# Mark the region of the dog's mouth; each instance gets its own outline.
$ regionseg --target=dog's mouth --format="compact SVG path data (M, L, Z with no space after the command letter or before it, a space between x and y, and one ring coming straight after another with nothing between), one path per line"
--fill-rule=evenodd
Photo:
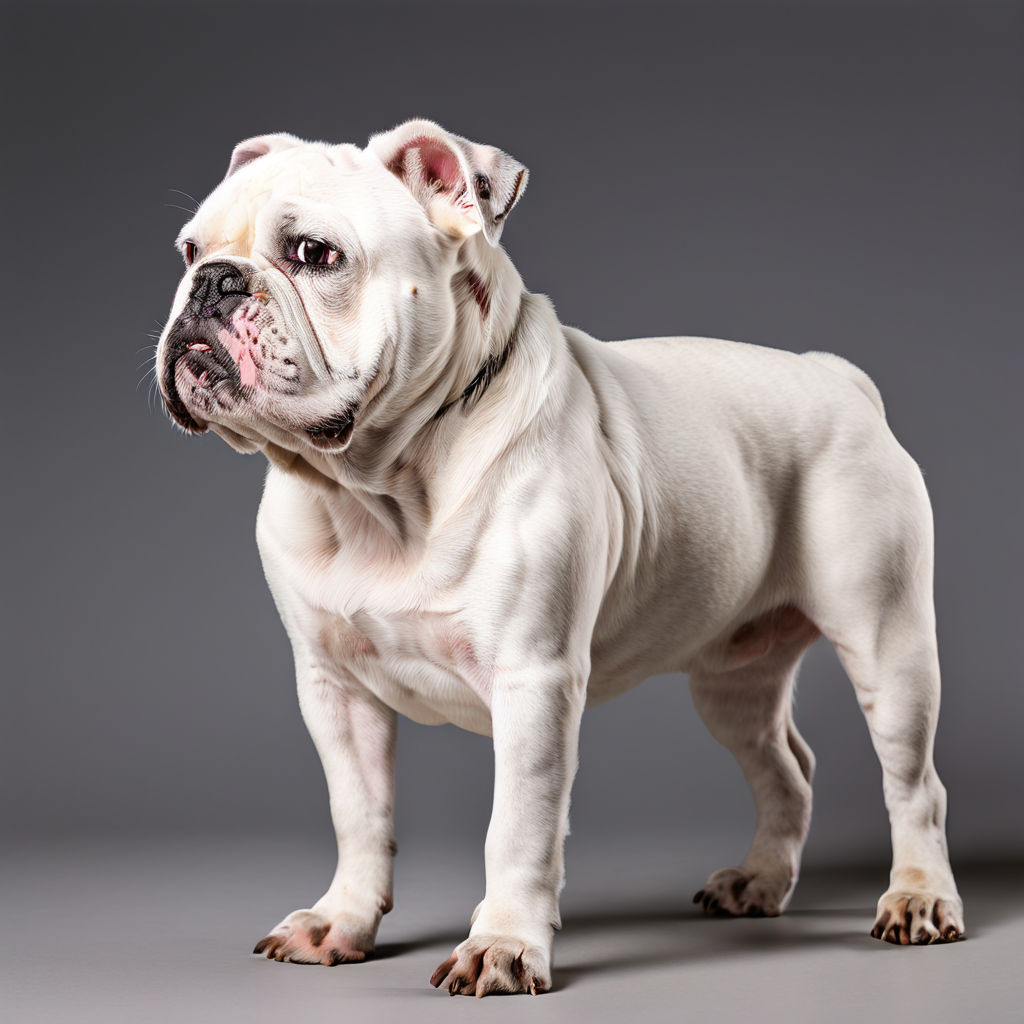
M329 452L337 452L346 449L353 433L355 423L354 414L354 409L350 408L342 413L321 420L306 429L306 434L313 446L322 451Z
M161 372L161 386L168 411L173 419L188 433L204 433L208 428L208 423L198 417L184 400L182 391L188 389L192 407L206 405L215 388L235 390L241 386L239 369L225 347L212 332L204 331L199 325L185 325L175 330L169 338Z
M241 381L239 369L223 344L217 339L188 338L187 332L180 337L173 336L169 339L162 382L167 408L173 419L189 434L199 434L207 431L209 424L202 414L207 410L214 411L216 391L221 398L225 390L236 395L248 389ZM313 447L326 454L335 454L347 449L355 428L355 406L323 418L304 428L305 437Z
M229 412L235 404L253 393L252 375L247 378L245 365L240 366L237 353L232 350L234 335L225 329L221 318L195 317L185 315L174 326L167 339L160 374L160 385L167 409L173 420L189 434L204 434L219 412ZM286 417L291 425L277 424L287 430L300 432L312 447L325 454L337 454L348 449L354 431L357 403L353 402L341 410L303 425L295 422L294 412Z
M232 362L219 357L212 345L203 341L196 341L188 344L187 350L178 360L177 370L179 366L211 386L222 381L236 381L238 374Z

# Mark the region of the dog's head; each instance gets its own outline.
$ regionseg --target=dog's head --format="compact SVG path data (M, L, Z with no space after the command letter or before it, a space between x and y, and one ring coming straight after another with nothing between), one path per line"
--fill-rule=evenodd
M424 423L475 373L487 356L494 323L504 321L522 286L497 243L505 219L525 189L527 170L502 152L451 135L432 122L416 119L371 139L367 147L307 143L285 133L250 139L236 146L226 176L183 229L177 243L187 266L157 350L158 381L170 415L186 432L199 433L211 427L239 451L256 451L268 442L295 452L343 453L364 424L408 420L415 409Z

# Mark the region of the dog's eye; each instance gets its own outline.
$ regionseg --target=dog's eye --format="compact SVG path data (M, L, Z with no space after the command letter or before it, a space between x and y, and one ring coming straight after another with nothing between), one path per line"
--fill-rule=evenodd
M191 267L197 258L198 252L198 248L197 244L191 241L186 241L182 246L182 253L186 266Z
M300 263L313 266L329 266L335 263L340 257L340 253L336 250L331 248L323 241L312 238L302 238L296 245L293 258Z

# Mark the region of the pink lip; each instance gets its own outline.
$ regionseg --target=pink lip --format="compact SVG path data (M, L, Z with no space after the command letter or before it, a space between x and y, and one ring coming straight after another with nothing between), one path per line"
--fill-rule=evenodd
M223 327L218 334L219 340L239 367L240 379L243 385L254 386L257 382L260 361L257 346L259 333L253 322L254 308L250 308L247 303L237 309L231 319L231 331Z

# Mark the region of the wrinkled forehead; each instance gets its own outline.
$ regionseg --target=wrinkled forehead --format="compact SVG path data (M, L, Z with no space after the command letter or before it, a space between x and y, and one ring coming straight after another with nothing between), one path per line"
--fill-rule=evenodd
M335 210L344 215L362 234L361 223L372 218L382 191L400 194L402 189L376 156L353 145L332 146L312 143L300 145L254 160L226 179L208 196L192 219L179 234L179 243L193 239L210 251L252 252L261 215L302 204Z

